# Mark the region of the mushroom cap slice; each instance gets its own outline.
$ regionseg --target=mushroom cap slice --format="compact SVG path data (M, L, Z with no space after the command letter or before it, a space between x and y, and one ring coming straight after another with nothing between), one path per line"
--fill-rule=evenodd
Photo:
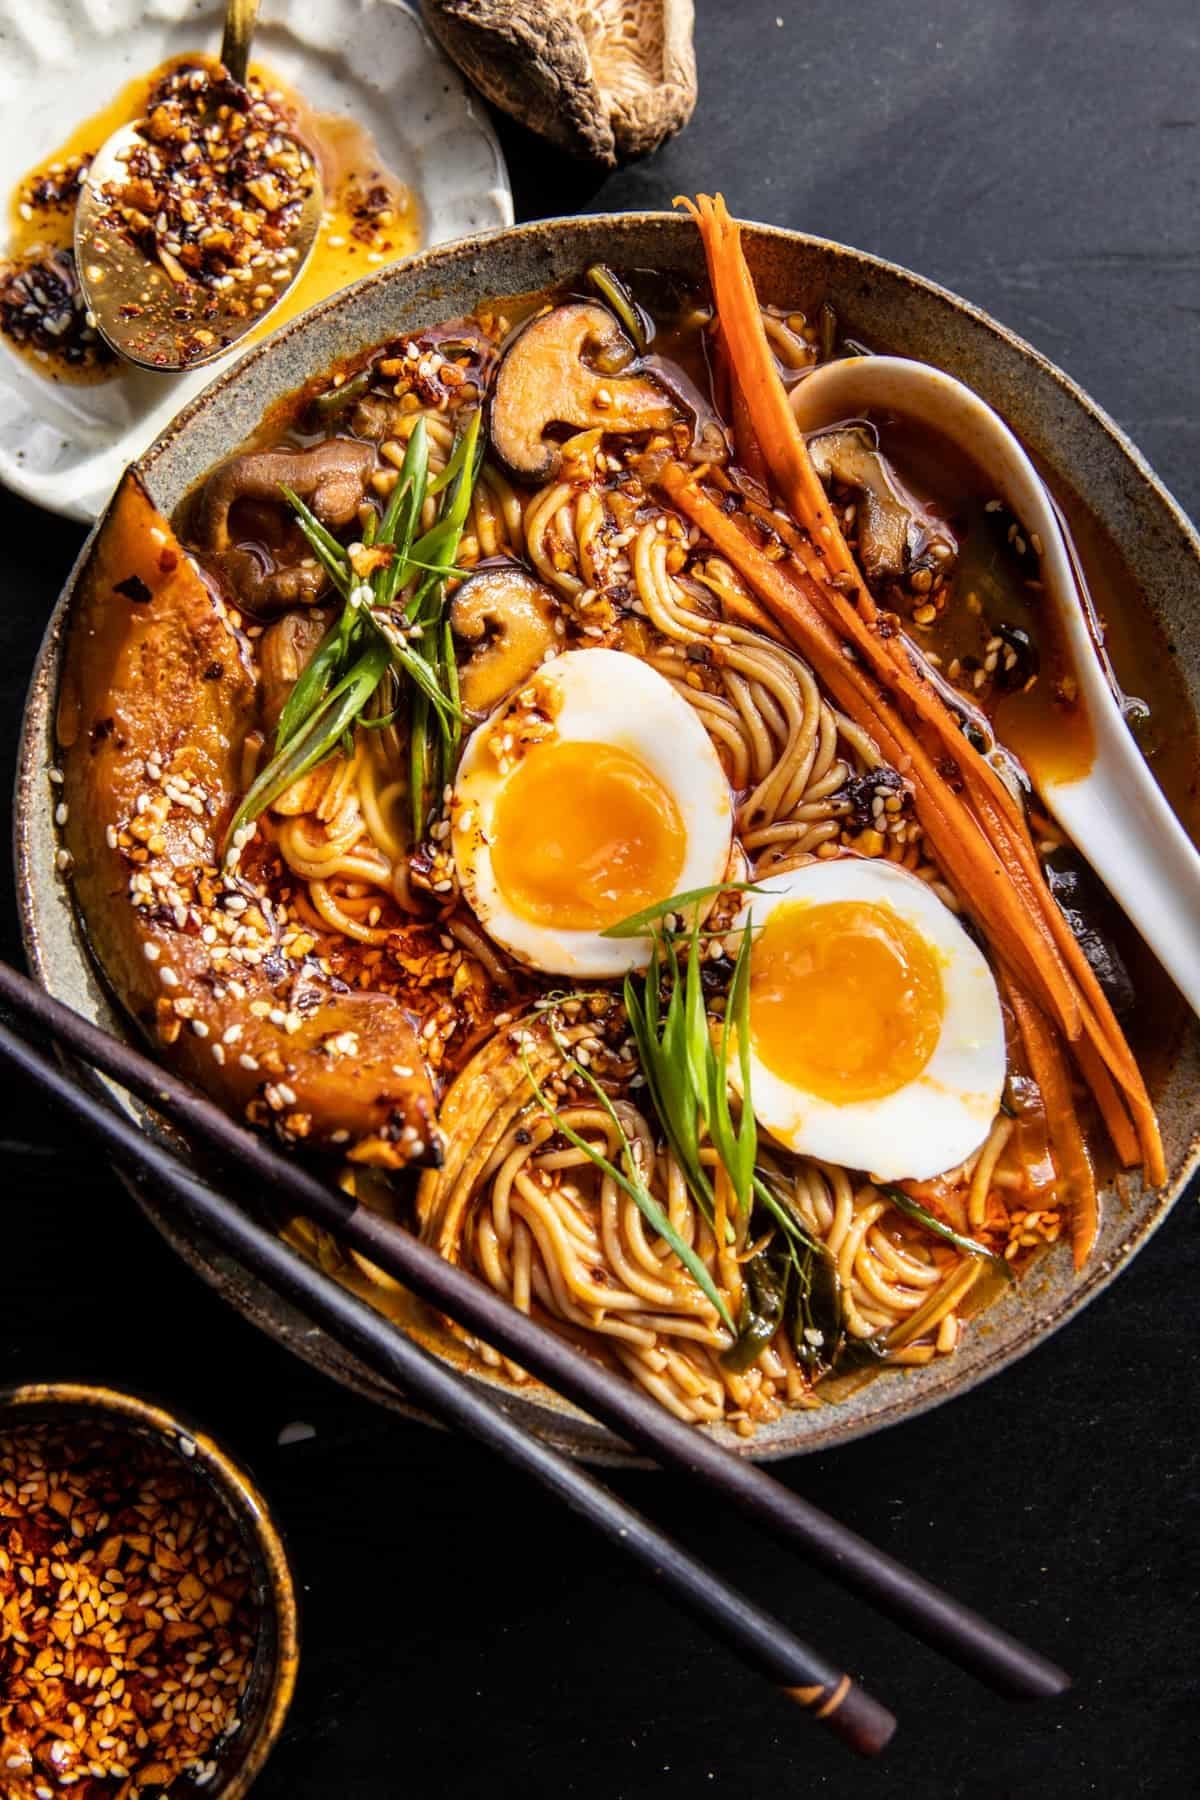
M539 667L548 652L556 648L555 616L558 608L554 594L519 564L509 563L485 568L468 577L456 591L449 612L454 635L473 646L472 653L460 671L460 696L468 712L483 717Z
M903 578L918 551L932 539L953 543L945 527L907 491L878 447L871 429L852 424L817 433L808 438L809 455L819 476L826 481L833 479L860 492L859 550L864 572L870 582Z
M350 1157L384 1166L436 1159L439 1149L434 1100L412 1015L395 995L354 988L330 978L317 933L291 938L276 907L263 906L273 851L249 875L221 869L220 840L241 788L243 743L259 722L260 694L246 641L131 471L124 477L90 551L76 594L59 697L58 738L67 816L63 840L73 860L73 886L92 948L119 1000L175 1066L234 1112L320 1147L342 1147Z
M586 6L567 0L424 0L424 17L447 53L490 100L528 127L576 155L611 166L651 151L689 121L698 92L692 36L694 17L692 0L593 0Z
M553 424L618 433L665 430L678 419L677 410L664 390L644 374L606 374L584 361L584 353L632 363L635 350L612 314L599 304L583 302L561 306L535 319L522 330L504 356L491 401L491 442L496 453L519 479L539 484L553 478L561 461L560 447L544 437Z
M276 507L282 524L291 516L280 487L284 483L309 504L321 523L336 529L352 521L366 493L375 458L372 445L336 435L303 450L278 448L245 452L217 467L200 486L192 508L192 527L205 564L221 581L241 611L266 619L287 608L311 605L329 590L328 576L295 532L293 537L302 550L300 560L265 545L237 542L229 524L232 509L243 500Z
M349 438L333 436L306 450L280 449L253 451L236 456L210 473L201 491L195 517L196 540L207 550L222 552L230 547L229 516L237 500L254 499L285 505L280 489L284 483L310 505L320 521L333 529L351 522L364 496L375 458L371 446Z

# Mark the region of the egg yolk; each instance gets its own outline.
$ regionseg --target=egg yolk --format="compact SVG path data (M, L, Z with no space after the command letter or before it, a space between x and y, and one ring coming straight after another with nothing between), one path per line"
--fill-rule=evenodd
M534 923L570 930L600 930L676 892L685 857L686 833L676 801L651 770L630 751L600 743L559 740L532 749L504 785L495 810L491 859L496 879L508 905Z
M801 1090L836 1104L884 1098L913 1080L926 1065L938 1041L945 1008L938 955L908 921L883 905L856 900L817 904L801 902L780 905L770 913L752 951L749 1008L752 1041L760 1061L776 1076Z

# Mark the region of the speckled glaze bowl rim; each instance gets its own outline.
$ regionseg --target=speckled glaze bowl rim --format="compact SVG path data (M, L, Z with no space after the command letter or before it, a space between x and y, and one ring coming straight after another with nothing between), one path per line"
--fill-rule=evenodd
M886 1385L896 1396L862 1417L837 1404L801 1415L810 1428L780 1442L761 1432L748 1442L723 1431L721 1437L736 1452L764 1460L834 1447L909 1419L966 1392L1041 1344L1108 1286L1161 1223L1200 1165L1200 1116L1189 1116L1186 1145L1177 1153L1170 1181L1156 1194L1139 1194L1129 1206L1119 1241L1082 1276L1054 1289L1060 1264L1048 1259L1046 1280L1035 1269L1022 1287L1026 1318L1010 1341L989 1344L968 1365L956 1355L952 1372L938 1380L891 1376ZM183 433L270 357L286 356L319 326L396 284L435 283L441 272L460 272L476 255L494 260L507 246L545 243L549 260L559 245L606 238L614 261L620 261L622 242L652 233L687 234L695 228L677 213L651 211L549 219L491 231L427 250L405 263L369 276L292 322L213 383L178 415L135 465L153 485L155 465L173 453ZM968 300L896 263L830 240L749 221L743 223L752 261L758 248L805 252L908 290L922 308L940 308L943 319L962 320L1055 385L1064 401L1100 430L1113 454L1136 475L1139 497L1147 493L1164 513L1200 595L1200 534L1127 436L1078 384L1038 351ZM23 878L29 876L34 789L44 769L44 737L69 597L91 544L89 539L55 609L31 684L17 779L16 829L18 866ZM480 1372L482 1379L524 1410L534 1429L561 1450L600 1462L630 1463L632 1454L553 1393L532 1401L504 1382ZM263 1315L253 1290L234 1294L235 1303L264 1328L355 1390L400 1411L412 1411L401 1396L383 1387L366 1369L312 1348L308 1333L290 1329L286 1320ZM212 1265L184 1232L139 1194L155 1223L190 1265L229 1294L230 1276ZM22 878L19 900L27 954L40 980L52 987L39 942L39 901ZM311 376L337 354L326 350L325 361L307 365ZM588 255L581 249L573 265L581 269ZM485 291L501 295L506 289L493 283Z
M242 1765L223 1786L192 1790L210 1800L244 1800L279 1740L294 1696L300 1657L300 1624L295 1585L285 1545L266 1499L248 1472L207 1432L182 1415L136 1393L91 1383L55 1382L0 1385L0 1432L27 1415L37 1422L60 1411L67 1417L92 1415L156 1437L181 1463L192 1462L203 1472L242 1529L264 1579L274 1618L275 1642L262 1717L244 1751Z

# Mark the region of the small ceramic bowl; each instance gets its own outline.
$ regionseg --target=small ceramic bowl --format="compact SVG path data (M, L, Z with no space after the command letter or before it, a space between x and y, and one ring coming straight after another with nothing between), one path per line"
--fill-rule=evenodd
M211 1753L216 1771L195 1788L176 1780L175 1790L202 1793L206 1800L240 1800L248 1793L280 1736L294 1692L299 1660L299 1625L295 1588L284 1545L261 1492L243 1468L204 1431L139 1396L91 1385L64 1383L0 1387L0 1434L18 1425L88 1423L115 1426L162 1445L215 1493L236 1523L254 1578L254 1599L259 1616L259 1639L253 1667L240 1707L241 1727Z

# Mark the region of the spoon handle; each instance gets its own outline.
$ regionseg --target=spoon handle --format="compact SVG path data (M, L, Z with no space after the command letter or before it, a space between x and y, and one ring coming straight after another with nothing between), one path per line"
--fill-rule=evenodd
M1060 597L1059 620L1095 741L1092 767L1079 779L1059 781L1050 770L1029 769L1056 819L1085 856L1196 1013L1200 1016L1200 855L1162 791L1136 743L1113 692L1099 642L1094 638L1090 602L1062 524L1039 478L1041 516L1031 497L1026 504L1044 541L1043 571L1049 587Z
M261 0L227 0L220 60L237 85L245 84L252 41Z

